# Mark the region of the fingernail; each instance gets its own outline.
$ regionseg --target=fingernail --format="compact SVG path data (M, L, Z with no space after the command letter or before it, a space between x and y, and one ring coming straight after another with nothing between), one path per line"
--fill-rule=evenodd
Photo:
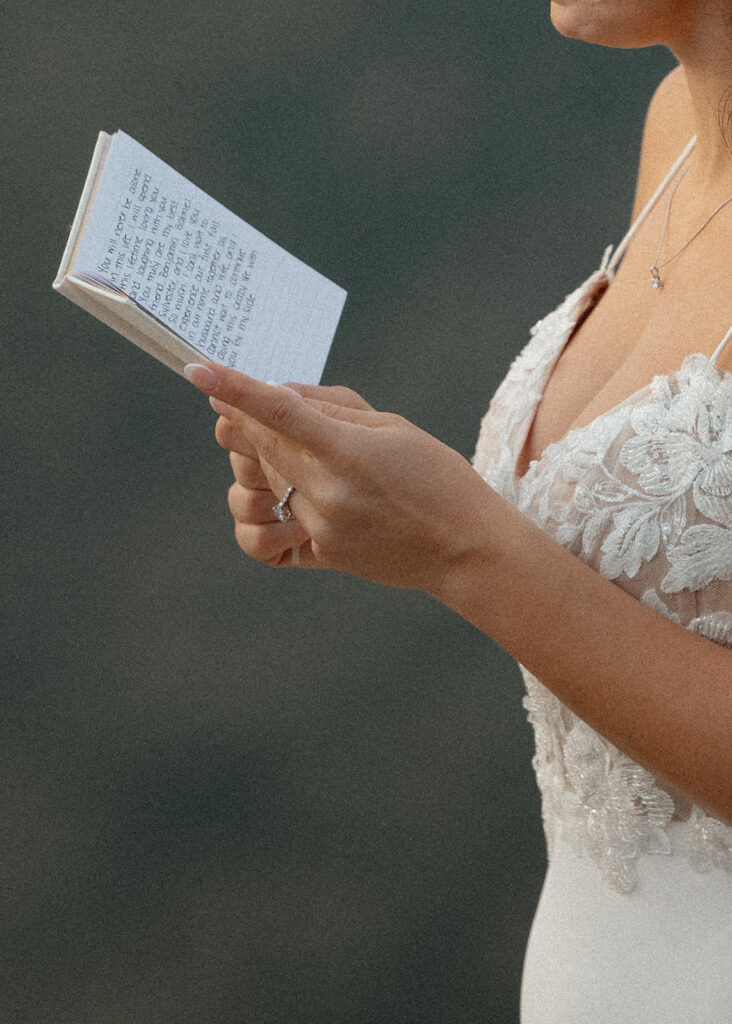
M196 386L205 391L210 391L217 387L219 383L218 376L208 367L201 364L192 363L184 366L183 371L183 375Z
M227 418L232 418L235 413L235 408L212 396L209 397L209 402L212 407L218 414Z
M299 398L303 398L298 392L284 384L279 383L274 381L266 381L267 384L273 386L283 389L289 392Z

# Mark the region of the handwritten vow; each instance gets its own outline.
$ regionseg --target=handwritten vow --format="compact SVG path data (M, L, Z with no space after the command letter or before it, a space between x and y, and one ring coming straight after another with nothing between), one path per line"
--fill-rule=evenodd
M183 177L126 134L115 132L68 274L119 290L208 358L263 379L319 380L346 297L345 291L291 255Z

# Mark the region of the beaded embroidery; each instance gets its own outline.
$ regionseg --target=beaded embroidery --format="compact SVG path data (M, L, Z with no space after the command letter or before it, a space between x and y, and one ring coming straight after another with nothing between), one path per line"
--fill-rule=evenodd
M688 355L677 373L657 377L619 405L555 443L517 480L515 467L535 411L554 366L575 325L608 283L609 275L602 267L531 330L531 340L512 364L483 418L473 464L485 481L578 558L653 609L718 644L732 649L732 374L720 373L704 354ZM678 795L672 796L655 778L573 714L521 665L527 692L524 703L537 740L533 762L542 796L542 813L549 855L560 837L595 862L609 886L630 893L637 884L636 864L641 855L685 855L696 870L732 869L732 829Z

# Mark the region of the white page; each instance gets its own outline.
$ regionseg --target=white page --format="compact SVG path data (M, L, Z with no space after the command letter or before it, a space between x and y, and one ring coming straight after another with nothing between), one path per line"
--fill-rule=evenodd
M347 292L291 255L202 191L120 130L114 135L69 274L86 273L112 282L139 305L174 331L207 358L265 380L319 383Z

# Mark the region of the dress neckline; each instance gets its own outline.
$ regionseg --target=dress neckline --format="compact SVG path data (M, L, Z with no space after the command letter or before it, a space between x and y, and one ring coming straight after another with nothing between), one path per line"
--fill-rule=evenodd
M559 439L548 444L536 459L532 459L523 473L519 475L517 471L517 465L533 425L551 375L551 371L547 374L541 387L535 394L535 401L526 416L526 430L522 433L513 468L513 485L517 491L532 471L545 460L548 453L562 447L572 438L579 433L590 429L618 412L626 405L635 400L650 388L658 380L669 380L681 373L688 360L702 359L710 366L720 381L727 376L732 377L732 371L720 370L716 364L716 359L732 336L732 327L711 357L702 352L689 353L685 357L679 369L664 373L654 374L650 381L646 383L608 409L600 413L587 423L574 427L570 427ZM584 282L580 289L583 295L591 287L596 288L599 275L605 273L608 287L613 275L606 270L607 252L602 266ZM580 316L581 311L567 324L564 337L559 347L552 357L555 364L572 336Z
M553 361L530 410L526 415L525 426L518 450L514 454L512 481L514 490L521 485L532 467L542 461L548 449L564 443L566 438L582 427L570 428L562 438L547 445L538 458L530 461L524 473L519 476L517 472L517 464L523 453L527 439L536 419L538 408L543 398L554 365L564 350L576 328L579 318L586 310L590 285L596 289L599 283L604 282L603 292L609 286L632 238L655 206L690 154L694 151L697 139L695 134L688 142L640 213L612 253L613 246L606 247L600 267L579 287L572 297L579 296L579 303L575 304L574 314L568 322L560 345L553 355ZM586 427L590 426L614 412L639 394L649 386L650 382L612 408L594 418ZM712 364L732 332L732 328L712 358Z

